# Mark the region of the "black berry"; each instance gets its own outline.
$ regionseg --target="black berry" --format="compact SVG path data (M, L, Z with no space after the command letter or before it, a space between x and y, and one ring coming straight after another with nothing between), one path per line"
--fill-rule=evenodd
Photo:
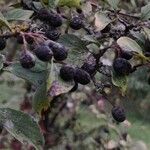
M129 52L123 51L120 52L120 57L126 59L126 60L130 60L133 56L133 54Z
M0 38L0 50L3 50L6 46L6 39L2 38Z
M74 77L75 69L73 67L69 66L63 66L60 70L60 77L65 81L70 81L74 79Z
M68 55L68 51L65 47L60 44L50 43L49 46L52 50L53 51L54 59L58 61L62 61L66 59Z
M50 17L50 13L47 9L43 8L39 10L38 14L37 14L39 19L43 21L48 21Z
M81 69L82 69L91 75L93 75L96 71L96 64L91 63L93 64L91 64L87 62L86 62L82 65Z
M60 33L58 30L48 30L50 31L46 31L46 34L45 32L46 37L50 39L51 40L55 41L59 39Z
M119 58L115 59L115 60L113 64L113 68L115 72L119 75L127 75L131 72L132 68L131 64L125 59L123 58Z
M38 58L42 61L45 61L46 62L51 60L53 55L53 53L51 49L47 46L43 45L42 45L40 46L39 46L36 48L34 52L35 52L35 54L37 57Z
M77 30L81 29L83 26L83 22L81 18L77 16L75 16L72 18L71 19L69 24L72 29Z
M25 38L26 42L29 44L33 44L34 41L32 37L26 35ZM23 44L23 37L20 35L17 36L17 41L19 44Z
M35 66L35 61L36 61L35 57L31 52L27 51L28 52L22 52L20 56L20 64L21 64L23 68L29 69Z
M126 117L124 108L117 106L118 107L114 107L112 110L112 115L114 119L118 122L122 122L125 121Z
M77 68L75 71L75 75L74 78L75 82L79 83L83 85L85 85L89 83L90 83L90 76L87 72L82 69Z
M51 13L49 16L49 21L50 25L54 27L58 27L62 25L62 17L58 14L55 13Z

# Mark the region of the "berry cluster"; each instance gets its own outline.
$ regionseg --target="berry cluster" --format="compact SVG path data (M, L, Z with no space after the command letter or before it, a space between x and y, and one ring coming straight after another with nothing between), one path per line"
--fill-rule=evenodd
M68 50L62 45L58 43L56 43L52 41L49 41L51 42L47 45L46 46L46 42L43 42L35 46L34 50L33 48L33 53L32 53L28 50L23 50L23 51L20 56L20 62L22 66L23 67L27 69L29 69L35 66L35 62L36 60L35 56L40 60L44 62L50 62L53 56L56 61L62 61L66 59L68 54Z
M90 83L90 75L88 74L89 73L80 68L74 68L70 66L63 66L60 70L60 77L65 81L69 81L73 80L77 83L79 83L83 85L85 85L89 83Z
M61 44L57 42L56 42L59 38L61 34L59 30L57 28L63 25L63 17L58 13L51 11L50 11L45 8L43 8L37 11L36 10L37 18L40 19L45 25L46 23L49 27L44 31L45 32L38 35L36 34L38 33L29 33L23 34L25 35L19 34L17 37L17 42L20 44L25 44L34 45L32 52L26 49L21 52L20 57L20 64L21 64L23 68L29 69L35 66L36 62L36 57L40 60L44 62L50 62L53 57L55 61L59 63L59 62L63 61L67 58L68 54L68 49ZM86 63L85 62L81 68L77 67L73 67L69 65L63 65L60 70L60 77L65 81L69 81L73 80L77 83L79 83L85 85L89 83L91 79L91 75L93 75L96 71L96 67L93 65ZM79 30L79 29L83 28L83 21L79 15L74 15L68 20L69 24L68 22L69 27L75 30ZM41 35L43 40L44 38L44 41L40 42L36 40L37 35L39 39Z
M39 10L35 10L36 19L40 20L40 21L44 27L41 28L41 26L36 29L40 29L40 31L30 29L25 32L18 32L15 36L18 44L22 44L23 49L21 51L19 60L22 67L26 69L32 69L36 64L36 58L44 62L49 62L54 61L54 63L58 63L63 64L60 69L59 75L64 82L74 81L76 85L80 84L85 85L89 84L91 80L94 82L94 76L98 70L101 66L100 59L104 53L102 51L98 54L91 53L95 60L95 63L86 61L83 63L81 67L69 65L62 61L67 60L69 50L63 45L58 42L61 32L60 28L63 24L64 19L66 19L70 28L74 30L86 29L84 26L84 22L81 16L83 16L79 12L76 14L70 14L71 17L65 17L58 12L53 10L49 10L45 8ZM115 73L120 76L125 76L130 74L133 70L133 66L129 63L133 56L134 55L130 52L125 51L120 48L116 58L115 58L112 66ZM114 107L112 110L112 115L114 119L118 122L122 122L126 119L124 109L120 107ZM6 46L6 38L0 38L0 50L3 50ZM101 34L107 33L111 30L111 26L109 23L101 32ZM96 35L96 31L93 31L92 34ZM145 55L150 55L149 53L145 53ZM87 32L90 33L90 31ZM32 50L31 48L32 45Z

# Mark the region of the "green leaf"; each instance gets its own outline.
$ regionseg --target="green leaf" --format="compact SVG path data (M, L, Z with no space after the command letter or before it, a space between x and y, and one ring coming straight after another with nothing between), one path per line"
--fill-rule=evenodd
M65 46L69 49L69 52L68 57L66 61L66 62L78 65L79 64L83 61L81 60L85 58L83 56L87 51L87 46L86 48L87 44L86 41L81 40L81 39L74 35L70 34L66 34L62 36L61 36L58 42L62 43Z
M48 0L48 4L49 8L54 8L56 5L56 0Z
M0 13L0 28L2 26L6 26L7 27L11 30L10 24L9 23L6 18L5 18L1 12Z
M47 83L45 80L41 86L40 84L36 91L33 99L33 106L34 110L38 113L39 113L40 115L43 110L47 110L49 106L49 102L47 94Z
M126 51L130 51L138 53L142 55L143 54L142 49L135 40L132 39L128 37L120 37L117 41L118 45L124 50Z
M18 9L13 9L9 11L5 14L5 18L10 21L14 20L18 20L25 21L29 19L33 14L34 12L30 10L26 10L20 9L16 8Z
M104 29L111 21L104 13L99 13L99 12L95 14L95 24L97 31L100 31Z
M58 5L60 6L64 6L73 7L80 8L81 2L81 0L59 0Z
M60 38L58 42L62 43L62 44L70 49L79 50L81 52L82 51L86 51L87 50L86 46L86 42L82 40L78 37L72 34L64 34L66 35L62 35Z
M124 95L127 89L127 84L128 80L127 76L123 76L117 75L113 70L112 77L112 83L116 86L120 88L121 88L122 94Z
M150 19L150 3L145 6L141 8L141 19L146 20Z
M120 0L107 0L107 1L109 4L113 9L117 9L118 7L118 3L119 5Z
M37 123L33 120L33 118L26 114L20 111L18 111L8 108L0 108L0 121L3 125L5 129L17 139L23 143L25 141L27 141L32 144L35 148L40 150L41 145L43 145L43 138Z
M150 42L150 29L145 27L144 26L144 31L146 35L147 39L149 39Z
M36 63L36 65L33 69L29 70L30 69L25 69L19 64L21 63L16 63L14 64L9 68L7 70L17 76L28 81L33 84L39 86L37 85L41 85L47 76L48 73L46 69L44 63L43 66L38 63Z
M35 9L39 10L44 7L42 6L41 2L33 2L33 4L35 8Z
M130 31L130 33L134 38L139 45L141 46L141 44L145 44L145 37L143 33L141 33L134 31Z

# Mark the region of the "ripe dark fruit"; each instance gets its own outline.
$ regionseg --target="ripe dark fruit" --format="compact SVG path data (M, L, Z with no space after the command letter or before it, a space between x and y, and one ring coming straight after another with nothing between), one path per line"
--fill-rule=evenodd
M26 42L29 44L33 44L34 41L32 37L26 35L25 38ZM17 36L17 41L19 44L23 44L23 37L20 35Z
M0 38L0 50L3 50L6 46L6 39L2 38Z
M20 62L22 67L28 69L29 69L35 66L35 62L36 60L34 56L31 52L27 51L28 52L22 52L20 56Z
M58 14L55 13L51 13L49 16L49 21L50 25L54 27L58 27L62 25L62 17Z
M38 14L38 18L43 21L48 21L49 19L50 13L47 9L43 8L39 10Z
M60 44L58 44L50 43L49 45L53 52L54 59L58 61L62 61L66 59L68 55L68 51L65 47Z
M112 115L114 119L118 122L122 122L125 121L126 117L124 108L117 106L118 107L114 107L112 110Z
M81 69L82 69L91 75L93 75L96 71L96 64L91 64L87 62L86 62L82 65Z
M131 64L125 59L123 58L119 58L115 59L115 60L113 64L113 68L115 72L119 75L127 75L131 72L132 68Z
M50 31L46 31L46 34L45 32L46 37L50 39L51 40L55 41L59 39L60 33L58 30L48 30Z
M46 62L51 60L53 55L53 54L52 50L47 46L43 45L42 46L38 46L35 50L35 54L41 61L45 61Z
M81 18L77 16L74 16L70 21L70 23L69 24L72 29L77 30L81 29L83 26L83 22Z
M79 83L83 85L85 85L89 83L90 83L90 76L87 72L82 69L78 69L80 68L76 69L74 78L75 82Z
M65 81L70 81L74 79L74 77L75 69L73 67L69 66L63 66L60 70L60 77Z
M122 58L127 59L125 60L130 60L133 56L133 54L129 52L123 51L121 51L120 56Z

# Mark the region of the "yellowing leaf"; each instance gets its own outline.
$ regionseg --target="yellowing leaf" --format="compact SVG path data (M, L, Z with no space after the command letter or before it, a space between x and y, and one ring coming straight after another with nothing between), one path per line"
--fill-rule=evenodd
M73 7L80 8L81 4L81 0L59 0L58 5L60 6L64 6Z
M11 31L11 27L9 23L6 18L5 18L1 12L0 13L0 28L1 26L5 26L8 27Z
M121 89L122 95L125 95L125 93L127 89L127 83L128 79L127 81L127 76L122 76L118 75L114 72L113 71L112 78L112 82L113 84Z

